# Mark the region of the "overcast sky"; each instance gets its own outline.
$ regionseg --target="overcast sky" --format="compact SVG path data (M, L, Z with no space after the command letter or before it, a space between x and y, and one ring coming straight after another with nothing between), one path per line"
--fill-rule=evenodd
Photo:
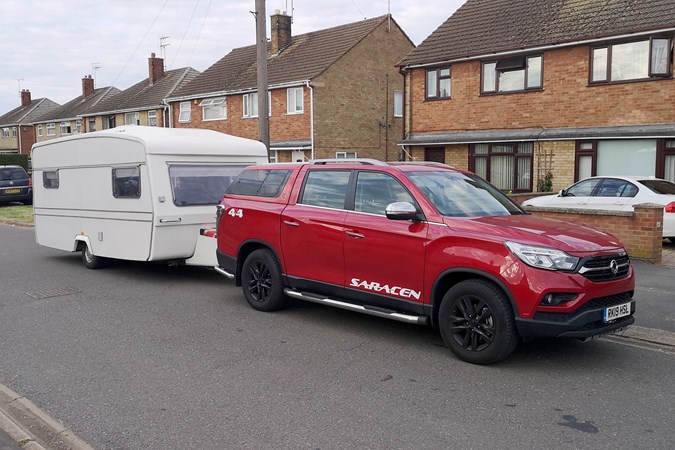
M45 97L61 104L81 95L81 79L90 73L96 78L96 87L113 86L123 90L148 77L148 58L153 52L162 57L159 37L168 36L164 53L167 69L190 66L202 72L234 48L255 44L255 22L251 13L255 8L255 0L71 0L64 2L49 0L2 0L0 4L2 19L0 26L0 116L20 105L19 88L30 90L33 99ZM277 9L290 11L293 4L293 34L300 34L387 14L389 3L392 16L417 46L454 12L465 0L283 0L266 0L267 32L269 37L269 15ZM95 62L100 68L92 70Z

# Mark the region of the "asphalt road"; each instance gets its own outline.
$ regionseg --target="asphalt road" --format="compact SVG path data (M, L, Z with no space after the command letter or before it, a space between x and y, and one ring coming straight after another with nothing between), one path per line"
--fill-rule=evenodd
M434 330L355 314L314 304L299 303L278 313L260 313L248 307L239 289L215 272L200 269L120 262L100 271L86 270L77 255L36 246L32 229L0 226L0 382L28 398L97 449L354 448L441 448L672 449L674 440L675 355L601 340L583 344L573 341L548 340L521 345L507 362L489 367L474 366L454 359Z

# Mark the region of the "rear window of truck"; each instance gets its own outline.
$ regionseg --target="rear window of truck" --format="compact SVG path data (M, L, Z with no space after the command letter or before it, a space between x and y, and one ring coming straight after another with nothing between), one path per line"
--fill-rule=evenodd
M279 196L285 185L291 172L291 170L263 169L257 170L249 170L243 171L235 181L231 185L228 192L229 194L244 195L273 198Z

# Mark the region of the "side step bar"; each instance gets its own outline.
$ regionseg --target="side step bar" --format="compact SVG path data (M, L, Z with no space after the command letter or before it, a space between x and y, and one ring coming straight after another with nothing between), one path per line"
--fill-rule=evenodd
M326 305L360 313L389 319L410 324L423 325L428 325L429 321L429 317L425 316L419 316L403 314L390 310L369 306L363 306L335 300L329 298L301 292L287 288L283 292L290 297L315 303Z
M232 274L226 271L220 267L218 266L214 266L214 270L224 276L231 280L235 278L234 274Z

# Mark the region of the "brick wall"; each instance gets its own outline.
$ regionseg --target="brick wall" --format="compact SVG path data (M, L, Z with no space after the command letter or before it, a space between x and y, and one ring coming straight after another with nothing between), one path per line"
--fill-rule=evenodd
M417 133L498 129L592 127L670 123L675 122L675 108L671 107L675 99L675 79L664 79L599 86L589 86L589 63L590 53L588 45L578 47L552 50L544 53L544 75L543 90L530 92L487 95L480 95L481 63L477 61L454 64L452 68L452 98L447 100L424 101L425 69L415 69L409 75L413 117L410 131Z
M589 226L614 235L622 241L631 258L644 260L654 263L660 263L662 258L662 239L663 205L643 204L634 206L634 212L602 211L595 211L591 210L583 211L558 208L543 208L527 207L526 210L537 216L546 217Z
M393 117L393 99L395 90L403 90L403 78L395 66L414 46L394 21L389 32L386 21L381 24L327 70L311 82L315 87L315 152L317 158L334 158L336 151L358 151L358 156L386 160L397 160L401 149L395 144L401 139L403 131L403 119Z

